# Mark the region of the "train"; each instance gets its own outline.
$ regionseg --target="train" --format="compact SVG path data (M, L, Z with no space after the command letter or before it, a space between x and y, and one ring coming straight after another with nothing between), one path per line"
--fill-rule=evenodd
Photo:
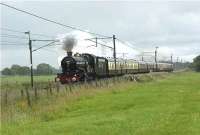
M96 56L92 54L85 53L72 55L72 52L67 52L68 55L61 60L61 66L62 72L57 74L57 77L54 79L62 84L75 83L75 82L86 81L94 80L100 78L107 78L115 76L122 76L128 74L137 74L141 73L158 72L172 72L173 70L173 64L169 63L151 62L138 61L131 59L126 59L118 58L116 59ZM115 60L116 62L116 68L115 65Z

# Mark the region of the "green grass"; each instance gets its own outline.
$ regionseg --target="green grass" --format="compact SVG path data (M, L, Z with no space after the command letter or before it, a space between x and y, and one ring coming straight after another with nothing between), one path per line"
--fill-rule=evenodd
M30 76L4 76L6 77L1 77L1 80L2 84L6 84L6 83L10 84L21 83L30 83ZM44 75L40 76L34 76L34 82L48 81L51 80L49 81L54 81L54 78L57 76L55 75Z
M45 106L37 106L30 109L24 113L16 112L16 118L8 122L2 122L2 134L7 135L19 134L22 135L94 135L200 135L200 73L187 72L185 73L180 73L169 75L163 79L142 83L135 83L129 82L121 84L116 84L116 86L111 87L109 91L104 88L97 88L102 91L91 96L83 96L70 102L64 99L58 99L53 103L47 106L48 110L43 112L37 109L40 108L44 110ZM34 114L36 115L29 115Z
M30 76L4 76L0 77L1 90L2 89L17 90L19 90L25 86L23 85L31 86L31 83ZM43 83L48 83L50 80L50 82L54 82L56 75L43 75L39 76L34 76L34 84L36 85L41 83L45 84Z

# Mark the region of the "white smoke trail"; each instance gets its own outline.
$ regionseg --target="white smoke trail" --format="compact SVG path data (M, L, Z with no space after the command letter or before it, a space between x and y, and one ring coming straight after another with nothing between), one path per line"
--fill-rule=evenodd
M57 46L57 51L59 55L58 58L58 63L60 67L60 63L62 59L66 56L67 56L66 51L72 51L73 53L74 54L78 52L79 53L91 53L91 48L88 48L88 46L92 43L87 40L84 39L94 38L93 37L93 36L87 33L82 32L78 31L71 31L73 32L58 35L56 39L60 41L60 46Z
M77 42L77 40L73 35L70 35L66 36L62 42L63 42L63 44L62 49L63 49L68 52L72 52L72 49L76 46Z
M109 57L113 57L113 49L110 49L106 47L100 46L102 45L97 45L97 48L95 42L92 42L88 40L85 39L87 39L96 38L92 35L84 32L76 31L72 31L72 32L60 35L59 35L57 39L59 40L62 46L58 46L57 49L59 55L58 58L58 62L60 66L60 63L63 58L63 57L67 56L66 51L70 50L71 52L72 50L73 54L78 53L88 53L93 54L97 56ZM132 48L128 47L124 44L116 40L116 47L117 57L122 57L122 53L126 53L126 58L132 58L139 54L139 51L131 49ZM106 43L99 39L98 38L97 42L108 46L113 47L113 43L112 40ZM95 40L96 39L92 40L95 41ZM73 47L72 45L73 43ZM64 49L63 47L64 45Z
M77 40L76 35L69 33L67 34L59 35L57 39L58 39L62 46L62 49L66 51L67 52L72 52L72 50L77 44Z

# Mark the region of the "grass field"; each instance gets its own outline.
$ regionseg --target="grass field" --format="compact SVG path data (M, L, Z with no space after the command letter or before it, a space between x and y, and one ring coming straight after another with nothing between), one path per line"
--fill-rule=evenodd
M5 77L1 77L1 82L4 84L8 83L8 84L23 83L30 83L30 76L7 76ZM41 81L45 82L50 81L54 81L54 77L55 79L56 75L45 75L43 76L34 76L34 82L41 82Z
M170 74L164 77L155 79L150 82L135 83L131 82L124 83L118 83L109 88L99 88L95 89L96 93L95 94L91 94L93 90L85 90L86 95L70 100L63 98L56 98L50 105L37 104L31 109L19 110L15 113L15 117L8 121L3 121L1 124L1 131L3 135L11 135L15 134L24 135L97 135L200 135L200 73L188 72L182 73Z
M17 90L19 90L24 86L22 85L26 85L30 86L31 84L30 76L4 76L0 78L1 86L2 89ZM42 83L45 84L45 83L54 82L56 75L42 75L40 76L34 76L34 84L37 85Z

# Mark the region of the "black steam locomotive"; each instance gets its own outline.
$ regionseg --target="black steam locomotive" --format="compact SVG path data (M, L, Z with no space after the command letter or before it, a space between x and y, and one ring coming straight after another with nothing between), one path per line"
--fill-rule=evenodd
M173 65L168 63L159 63L149 62L137 61L129 59L130 60L124 59L116 59L116 71L115 68L115 62L113 58L108 58L100 57L90 54L85 53L83 54L75 54L73 57L71 52L68 52L68 56L64 57L61 62L62 73L57 74L56 81L59 81L63 84L77 82L81 81L94 80L94 79L99 78L117 76L128 74L144 73L153 72L160 72L162 71L169 72L173 71Z

